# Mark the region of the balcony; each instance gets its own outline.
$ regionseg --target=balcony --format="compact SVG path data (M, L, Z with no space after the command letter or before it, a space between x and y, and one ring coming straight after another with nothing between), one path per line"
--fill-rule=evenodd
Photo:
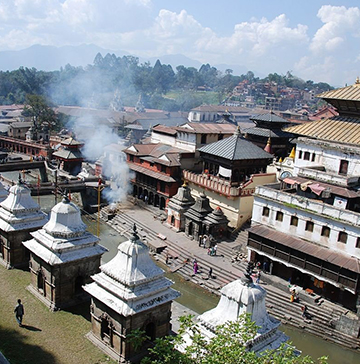
M321 182L323 182L343 187L349 187L358 184L360 176L352 176L340 175L336 173L317 169L301 167L298 171L298 176L301 177L307 178Z
M184 180L194 183L214 192L231 197L236 197L241 196L242 186L238 187L232 187L228 181L219 177L208 174L199 174L184 170L183 175Z

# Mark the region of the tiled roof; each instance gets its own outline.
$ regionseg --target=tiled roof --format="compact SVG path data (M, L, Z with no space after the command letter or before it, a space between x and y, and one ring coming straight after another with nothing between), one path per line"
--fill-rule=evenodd
M134 171L141 173L162 181L167 182L176 182L175 179L165 174L151 170L133 163L128 163L129 168Z
M229 160L235 160L258 159L272 159L273 156L251 142L245 139L239 135L233 135L233 136L226 138L214 143L209 144L203 147L199 148L199 151L206 153Z
M360 101L360 83L354 83L356 84L337 89L329 91L324 92L318 95L317 96L317 97L325 99L334 99L341 100L356 101Z
M251 120L255 122L259 122L257 121L271 123L288 124L289 122L289 121L279 116L272 112L270 112L270 113L254 115L255 116L250 117L250 121Z
M360 119L352 117L337 116L332 118L313 121L298 125L286 128L285 131L304 136L343 143L350 144L360 145Z
M236 126L232 124L207 123L197 122L189 122L187 123L175 128L178 131L186 132L190 133L209 134L215 134L219 133L226 134L232 134L236 130Z
M274 241L282 245L287 246L311 256L316 257L324 261L360 274L360 267L359 260L353 257L342 254L335 251L315 244L272 229L262 225L255 225L248 229L248 233L253 233L260 236Z

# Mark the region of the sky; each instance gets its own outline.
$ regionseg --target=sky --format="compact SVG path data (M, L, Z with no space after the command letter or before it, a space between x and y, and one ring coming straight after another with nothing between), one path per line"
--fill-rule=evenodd
M360 0L331 1L327 0L221 0L32 0L0 0L0 51L25 49L35 44L59 46L68 45L92 44L115 51L124 51L143 58L175 54L182 54L201 63L238 65L254 72L256 76L263 77L271 73L285 74L289 71L302 79L328 83L336 87L355 83L356 76L360 76Z

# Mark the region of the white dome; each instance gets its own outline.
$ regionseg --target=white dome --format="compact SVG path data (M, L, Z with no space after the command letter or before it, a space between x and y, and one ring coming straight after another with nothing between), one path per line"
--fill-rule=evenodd
M81 213L79 208L75 204L71 202L65 197L63 200L52 208L50 215L50 219L48 223L44 225L43 229L49 234L53 236L67 237L73 234L85 233L86 227L81 218Z
M261 328L260 332L268 330L276 325L269 317L267 312L265 303L266 293L265 289L258 285L253 283L245 283L240 279L238 279L221 288L221 297L218 304L215 308L204 313L197 318L208 328L213 329L217 326L223 324L228 321L236 321L241 314L246 313L250 314L252 320Z
M40 206L32 199L31 194L31 190L27 187L21 183L18 183L10 188L8 197L1 203L2 207L7 210L13 212L24 210L40 210Z

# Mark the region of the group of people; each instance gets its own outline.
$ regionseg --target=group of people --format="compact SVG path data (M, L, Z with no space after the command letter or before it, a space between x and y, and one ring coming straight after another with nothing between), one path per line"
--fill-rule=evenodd
M216 256L217 254L217 245L216 243L213 247L209 247L207 253L208 255L212 256Z

